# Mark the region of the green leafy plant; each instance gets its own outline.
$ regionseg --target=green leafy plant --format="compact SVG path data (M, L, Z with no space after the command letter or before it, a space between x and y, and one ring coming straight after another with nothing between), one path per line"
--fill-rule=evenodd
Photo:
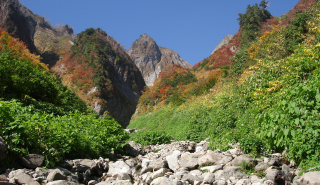
M136 133L135 133L130 136L132 140L145 146L146 145L164 144L170 143L172 138L164 132L162 131L141 131Z

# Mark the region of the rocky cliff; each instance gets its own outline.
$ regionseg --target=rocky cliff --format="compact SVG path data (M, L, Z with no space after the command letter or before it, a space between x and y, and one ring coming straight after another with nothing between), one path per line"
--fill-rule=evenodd
M234 35L228 35L224 37L222 41L218 44L211 54L211 55L216 51L226 44L227 44L232 40L233 36Z
M124 127L128 125L132 115L135 111L139 98L144 87L145 83L139 70L126 53L126 52L113 38L100 29L96 29L90 28L85 31L80 33L77 40L71 48L71 51L66 54L52 69L55 74L61 77L63 83L73 90L98 113L102 115L108 114L114 118Z
M45 18L34 13L23 5L19 3L19 0L4 0L0 2L0 26L4 28L15 37L20 39L26 44L29 50L33 53L41 54L42 59L43 58L42 62L46 63L51 67L58 61L60 56L64 54L72 46L73 42L76 38L74 34L71 26L66 25L57 29L52 26Z
M37 51L35 46L34 43L33 37L35 32L35 28L37 24L36 20L30 15L30 11L27 10L27 8L20 4L19 0L1 0L0 3L0 26L4 28L15 37L20 39L21 40L26 44L30 51L34 53Z
M186 61L182 60L178 53L175 52L170 49L158 46L156 42L147 34L143 34L132 44L130 49L128 53L131 58L137 66L141 72L145 81L147 86L152 86L155 80L159 75L159 74L164 67L170 64L178 64L186 68L191 68L192 66L188 63Z

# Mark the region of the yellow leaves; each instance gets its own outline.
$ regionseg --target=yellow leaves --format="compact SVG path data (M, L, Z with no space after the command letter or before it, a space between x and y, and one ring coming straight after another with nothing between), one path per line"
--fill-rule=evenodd
M268 82L269 88L267 88L268 93L269 92L279 89L279 87L281 87L283 81L275 80L276 81L272 81Z

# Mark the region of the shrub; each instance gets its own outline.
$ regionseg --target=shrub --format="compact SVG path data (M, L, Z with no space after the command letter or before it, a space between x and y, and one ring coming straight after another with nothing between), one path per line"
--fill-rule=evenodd
M33 106L24 106L20 103L15 101L0 101L0 134L7 143L9 156L14 157L32 153L43 154L46 158L46 166L52 166L57 162L59 162L65 158L80 158L88 155L91 157L108 157L112 151L119 153L123 152L122 148L126 145L126 141L129 135L123 130L119 124L112 119L98 117L95 115L85 115L77 112L62 116L55 116L52 114L47 114L34 108Z
M145 146L146 145L164 144L170 143L172 138L172 137L168 135L163 131L142 131L135 133L131 134L131 138L132 140Z

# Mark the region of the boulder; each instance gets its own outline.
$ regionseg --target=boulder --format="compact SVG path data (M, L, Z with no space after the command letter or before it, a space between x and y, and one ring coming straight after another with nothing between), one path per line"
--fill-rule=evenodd
M269 180L274 181L278 175L279 171L280 170L274 169L273 170L271 166L270 168L268 168L265 172L266 175L265 176L266 179Z
M38 185L41 185L30 176L26 174L23 170L19 169L20 170L11 171L8 176L9 181L11 181L15 182L19 184Z
M203 183L210 184L212 184L213 183L215 179L215 175L213 173L209 172L207 173L205 173L204 176Z
M75 169L76 172L80 172L80 173L84 172L92 167L95 163L95 161L93 160L87 159L83 159L85 160L76 161L75 164L76 168Z
M142 149L142 145L138 143L135 143L134 141L130 141L128 142L129 146L126 146L125 149L127 151L128 155L135 157L143 153Z
M221 164L225 165L226 164L232 160L232 157L230 156L226 156L221 153L210 151L212 150L208 150L206 154L200 157L199 157L198 161L199 165L206 165Z
M259 164L255 166L255 172L257 172L264 171L269 168L269 165L263 162L259 162L261 163L257 163Z
M220 179L222 178L226 180L227 180L231 177L234 177L238 179L246 179L248 178L247 174L243 173L244 172L240 172L238 171L242 168L238 166L226 166L223 170L219 170L216 172L214 174L216 178L216 179Z
M78 183L70 181L62 180L56 180L58 181L53 181L46 184L47 185L78 185Z
M240 165L242 163L249 163L256 162L256 160L251 158L250 157L248 154L243 154L245 155L241 155L236 157L232 160L231 164L235 166Z
M0 138L0 161L2 161L5 157L6 150L6 146L5 142L1 136Z
M180 168L187 168L185 169L191 170L197 168L199 166L198 159L204 154L198 153L183 153L181 156L180 161L179 159L179 164Z
M223 165L215 165L213 166L208 166L200 168L200 170L205 171L207 170L208 171L212 173L216 172L217 170L221 170L223 167Z
M110 162L109 164L109 168L108 175L112 176L116 174L124 173L131 174L132 172L129 165L128 166L125 162L121 161L118 161L114 162Z
M179 169L179 162L178 162L181 155L181 152L178 150L177 150L173 152L173 154L166 156L166 158L168 165L171 170L176 171Z
M123 180L130 181L131 183L132 180L130 175L126 173L121 173L114 175L116 176L116 180Z
M167 168L168 166L168 164L166 160L158 159L150 161L148 167L149 171L154 171L158 170L162 168Z
M251 185L250 180L248 179L239 179L241 180L237 181L235 185Z
M203 180L203 178L198 177L200 176L196 176L189 174L185 174L182 179L182 181L187 181L192 184L194 184L195 181L200 182L204 181Z
M320 171L316 171L314 172L310 172L306 173L299 179L293 182L295 183L292 184L297 185L320 185Z
M170 171L171 170L164 168L162 168L158 170L151 175L151 179L156 179L156 178L164 176L166 173Z
M157 178L150 183L150 185L175 185L175 184L173 180L166 177L161 177Z
M51 171L47 177L47 181L50 182L60 180L67 180L67 178L63 173L61 170L57 169L56 169L52 171Z
M27 168L34 169L38 167L41 167L45 159L46 158L42 155L36 154L29 154L25 156L20 158L21 165Z

